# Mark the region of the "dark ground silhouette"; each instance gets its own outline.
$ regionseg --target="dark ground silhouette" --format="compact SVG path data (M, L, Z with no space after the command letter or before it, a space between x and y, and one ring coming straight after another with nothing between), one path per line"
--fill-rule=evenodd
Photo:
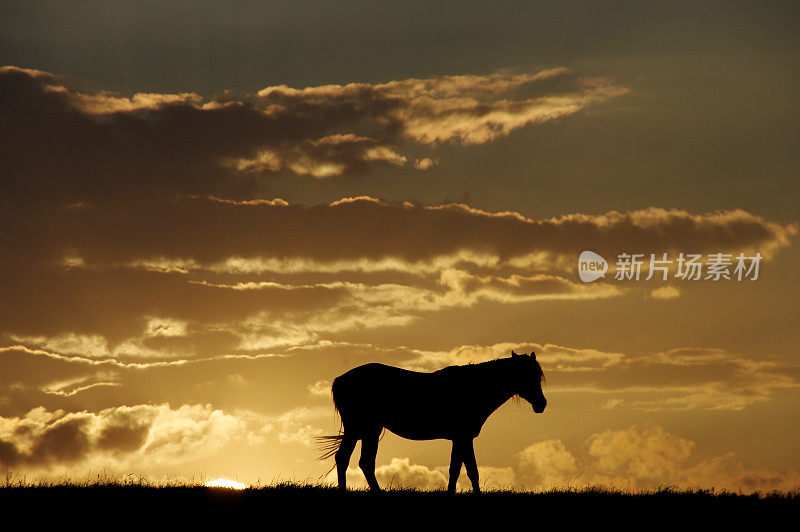
M161 488L134 486L0 488L0 510L10 525L12 516L21 517L31 524L51 523L64 525L116 527L124 524L136 530L168 523L184 526L196 523L205 531L218 522L227 528L248 527L256 524L267 529L305 529L309 524L353 526L364 529L391 524L405 528L412 526L426 530L435 525L443 525L447 531L456 525L471 530L484 526L489 530L525 527L539 529L545 524L565 530L575 530L575 526L596 526L604 524L625 529L659 529L669 524L691 531L699 525L713 526L741 524L756 519L763 529L792 527L791 521L781 523L780 516L796 516L800 506L800 494L765 496L667 491L657 493L633 495L599 490L540 493L487 492L479 496L467 493L452 495L442 492L389 491L376 494L363 491L342 492L332 487L288 485L239 491L199 487L171 487Z

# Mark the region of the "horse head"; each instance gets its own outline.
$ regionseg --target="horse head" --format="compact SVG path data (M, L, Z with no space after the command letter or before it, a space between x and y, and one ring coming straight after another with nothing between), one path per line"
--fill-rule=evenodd
M535 357L534 351L528 355L515 353L512 349L512 358L515 362L516 368L514 376L515 384L517 388L516 393L521 397L531 404L535 413L542 413L546 407L547 401L542 390L542 384L544 377L541 367Z

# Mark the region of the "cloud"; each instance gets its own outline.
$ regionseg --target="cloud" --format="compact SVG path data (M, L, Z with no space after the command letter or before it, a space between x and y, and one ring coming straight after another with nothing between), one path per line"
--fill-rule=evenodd
M255 158L228 159L223 165L240 172L249 173L277 172L285 168L298 175L307 175L317 178L326 178L343 174L347 171L364 171L369 163L382 162L397 166L405 166L407 159L391 147L383 145L377 140L352 134L338 134L298 143L290 149L286 148L282 151L263 149L257 150Z
M177 467L202 459L210 460L231 448L267 447L271 449L303 447L310 448L320 429L311 423L330 415L329 409L299 407L277 415L268 415L240 409L225 411L207 404L185 404L176 408L165 403L110 407L95 412L83 411L48 410L44 407L37 407L20 416L0 417L0 460L12 470L45 473L68 470L74 472L105 469L128 472L136 472Z
M471 144L490 141L524 125L571 113L623 91L611 81L582 79L563 68L528 74L504 73L304 88L270 87L248 97L223 94L207 101L193 94L123 96L89 89L82 82L40 71L2 67L0 89L9 109L0 122L0 150L5 156L0 223L16 229L0 233L0 269L11 304L0 309L1 333L15 342L60 353L99 358L179 359L269 350L315 342L346 331L410 324L427 313L490 302L511 304L544 300L582 300L622 296L631 289L606 282L582 284L575 277L575 256L585 248L610 256L620 252L669 250L761 252L767 259L789 244L797 228L739 210L700 214L654 208L592 215L579 213L541 220L519 212L489 212L463 204L427 205L397 204L368 196L343 198L326 205L291 204L282 198L254 199L251 186L256 174L286 170L320 177L379 162L403 166L402 142Z
M565 382L565 390L595 390L621 400L617 407L651 410L687 410L696 409L719 410L742 410L752 405L771 400L779 391L800 387L800 370L795 364L752 359L718 349L680 348L664 352L629 357L596 371L571 371Z
M168 404L154 405L121 406L94 412L66 412L62 410L50 411L38 406L21 417L0 417L0 459L12 468L35 468L43 470L60 467L89 466L139 467L178 463L212 454L234 439L268 431L271 427L253 414L230 414L206 405L182 405L174 410Z
M311 396L328 398L331 394L331 382L326 379L321 379L312 384L308 386L308 390Z
M567 485L577 473L576 459L565 447L561 440L548 440L532 444L519 453L519 461L522 468L531 468L540 476L539 481L542 485L561 486Z
M442 489L446 488L447 476L440 471L432 470L424 466L410 463L410 459L406 458L392 458L391 463L376 468L376 477L381 485L388 488L394 486L407 488L420 489Z
M676 251L692 250L699 253L760 251L767 258L788 245L797 231L796 224L782 225L740 210L701 214L655 208L620 213L614 211L599 215L569 215L536 221L516 212L487 212L461 204L431 206L389 203L371 197L345 198L328 205L288 205L284 200L235 202L213 198L151 203L147 208L72 209L51 213L59 223L57 230L41 235L41 240L52 261L70 260L64 265L80 268L112 264L137 264L157 269L160 260L162 270L170 266L187 271L206 269L221 272L262 272L295 273L306 271L375 271L396 269L413 272L434 271L464 263L480 267L529 269L548 266L550 271L574 271L579 251L590 247L606 257L625 252ZM387 233L395 234L398 238L385 239ZM170 233L158 229L169 226ZM215 220L213 227L204 221ZM224 238L235 233L236 239Z
M659 425L631 426L624 429L609 429L593 434L588 438L585 450L577 456L568 451L560 439L531 444L519 454L519 478L535 489L593 486L603 486L619 489L650 490L662 487L672 487L680 489L710 489L751 492L760 491L789 491L795 489L800 478L800 473L790 470L782 473L765 469L748 467L732 453L697 461L692 459L696 444L691 440L672 434Z
M416 159L414 163L414 167L419 170L424 171L428 170L438 164L438 159L433 159L427 157L419 159Z
M519 128L574 114L587 107L625 93L626 89L608 80L580 78L565 69L553 69L534 74L500 74L401 80L383 84L331 85L298 89L282 86L267 87L254 95L220 94L207 100L194 93L169 94L143 93L127 96L88 88L86 82L44 72L8 66L0 68L0 95L8 108L0 121L0 159L4 160L2 194L29 208L39 202L90 205L100 200L126 204L156 197L172 197L178 194L249 194L261 177L284 172L321 179L367 172L375 165L407 166L408 158L401 152L407 144L435 145L439 143L482 144L507 135Z
M207 101L194 94L142 94L127 96L88 90L82 82L39 71L4 66L0 71L0 90L9 110L0 121L0 156L4 160L0 222L16 230L0 233L0 276L15 279L7 297L19 303L0 309L3 332L45 349L105 356L177 357L207 354L212 350L261 349L316 341L333 331L384 324L406 325L425 312L489 302L511 303L550 299L592 299L622 295L623 291L604 282L585 286L574 278L575 255L588 247L605 254L668 249L761 251L767 258L789 243L797 225L782 225L740 210L703 214L659 209L535 219L518 212L488 212L463 204L430 205L394 204L368 196L344 198L327 205L292 204L281 198L259 199L252 196L260 174L286 171L320 177L365 170L372 164L407 165L402 143L487 143L519 127L571 113L625 91L608 80L585 80L562 68L531 74L505 73L303 88L269 87L251 96L220 95ZM170 320L181 326L166 336L141 325L149 319ZM429 167L434 158L419 159L418 167Z
M185 197L181 199L123 206L97 205L92 208L54 208L45 219L32 211L14 219L22 231L3 233L0 241L9 252L0 257L0 272L17 281L7 287L9 297L19 304L0 309L4 332L25 339L42 339L30 344L63 352L79 350L123 356L174 357L208 354L212 350L254 350L316 341L328 334L351 328L409 324L426 312L475 305L482 302L517 303L544 300L578 300L618 297L634 289L609 282L580 283L575 273L576 256L587 247L607 255L646 249L692 249L698 251L760 251L767 259L788 244L797 230L739 210L701 215L659 209L535 220L514 212L491 213L460 204L430 206L390 203L371 197L344 198L329 205L303 206L281 200L229 200L212 197ZM169 322L169 334L150 321Z
M630 475L636 479L655 480L674 477L678 470L690 456L695 444L689 440L671 435L659 426L651 426L643 429L632 428L624 430L607 430L593 435L589 440L588 454L596 459L596 467L602 472L608 474L620 473Z
M324 417L330 416L330 410L322 408L310 409L306 407L298 407L274 418L279 443L299 444L309 448L314 446L314 438L321 435L324 431L308 422Z
M449 476L449 466L438 466L434 468L419 464L413 464L409 458L392 457L388 464L378 465L375 470L375 474L380 486L384 489L413 489L426 491L437 490L446 490ZM482 490L507 489L513 487L515 480L514 468L508 467L479 466L480 485ZM347 467L347 478L348 486L352 487L365 488L366 484L363 474L359 468L353 467ZM472 491L471 485L462 466L462 471L457 484L457 489L461 491ZM326 481L335 482L335 473L331 472Z
M424 144L451 142L463 144L481 144L492 141L526 125L540 123L575 113L587 106L626 93L627 89L605 79L578 79L566 68L544 70L540 73L515 75L499 73L487 76L450 76L428 79L410 79L375 85L364 84L332 85L295 89L284 86L269 87L259 91L260 103L267 113L283 114L287 110L303 109L306 116L325 116L335 112L343 116L376 122L388 130L397 128L400 136Z
M650 297L656 299L671 299L676 298L680 296L680 290L672 286L664 286L652 290L650 293Z

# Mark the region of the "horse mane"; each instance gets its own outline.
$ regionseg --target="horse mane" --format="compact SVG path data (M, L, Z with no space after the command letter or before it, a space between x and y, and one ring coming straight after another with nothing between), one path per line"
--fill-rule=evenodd
M507 361L514 360L507 357L503 357L481 362L468 362L464 364L459 364L448 366L442 369L453 368L477 368L496 367L503 364Z
M455 365L448 366L441 369L456 368L496 368L516 359L506 357L502 357L482 362L469 362L465 364ZM541 376L544 377L543 371Z
M502 366L507 366L502 368L504 370L509 367L508 363L514 360L513 358L503 357L481 362L469 362L465 364L455 365L448 366L437 371L440 372L445 371L449 372L452 371L459 372L463 371L471 373L488 369L500 370ZM546 381L540 365L540 383L544 384Z

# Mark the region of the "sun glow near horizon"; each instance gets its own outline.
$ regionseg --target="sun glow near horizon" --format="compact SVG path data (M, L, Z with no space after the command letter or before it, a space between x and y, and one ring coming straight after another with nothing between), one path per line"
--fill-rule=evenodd
M204 487L221 488L231 489L236 490L243 490L251 487L247 484L229 479L223 478L216 478L208 481L203 484Z

